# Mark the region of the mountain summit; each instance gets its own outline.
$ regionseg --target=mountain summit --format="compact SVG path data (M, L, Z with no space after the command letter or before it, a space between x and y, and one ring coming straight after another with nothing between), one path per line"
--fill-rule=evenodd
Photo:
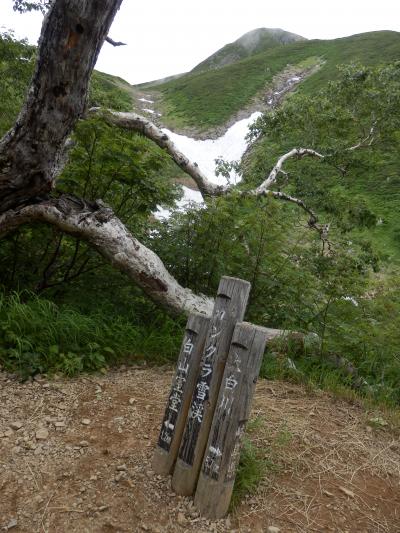
M248 32L232 43L226 45L210 56L195 67L191 72L199 72L207 70L220 68L240 60L272 48L292 43L298 41L305 41L305 37L277 28L259 28Z

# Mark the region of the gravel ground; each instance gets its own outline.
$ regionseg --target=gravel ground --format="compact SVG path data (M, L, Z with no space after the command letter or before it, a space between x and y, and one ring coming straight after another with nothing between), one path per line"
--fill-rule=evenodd
M381 413L367 412L361 407L318 391L306 391L303 387L277 382L259 381L254 405L251 439L268 460L269 467L256 492L246 497L226 519L213 522L200 518L190 498L178 497L170 490L170 479L156 476L151 468L151 459L172 377L171 369L161 368L132 367L111 371L106 375L50 380L40 377L34 381L21 384L5 373L0 373L0 530L18 532L181 532L307 532L315 531L400 533L400 445L397 430Z

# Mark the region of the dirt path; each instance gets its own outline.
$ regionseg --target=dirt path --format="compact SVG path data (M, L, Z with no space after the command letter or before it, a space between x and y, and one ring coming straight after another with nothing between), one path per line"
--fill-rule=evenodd
M168 479L156 477L151 469L151 457L171 378L169 369L149 369L144 367L113 371L104 376L20 384L0 372L0 531L64 533L83 532L209 532L218 531L262 532L274 525L282 532L400 533L400 447L398 437L381 419L367 422L376 415L320 392L307 392L301 387L275 382L261 381L257 388L251 436L256 446L265 451L269 468L257 492L244 500L226 520L210 522L200 518L188 498L179 498L170 491Z

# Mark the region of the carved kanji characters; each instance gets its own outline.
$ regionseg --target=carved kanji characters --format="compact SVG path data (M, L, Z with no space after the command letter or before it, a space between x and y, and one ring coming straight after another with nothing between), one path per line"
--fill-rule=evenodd
M225 388L229 390L233 390L238 384L238 382L233 374L230 375L230 376L225 379Z
M197 399L204 400L206 399L206 396L208 391L210 387L208 385L205 381L201 381L201 382L197 384L197 396L196 394Z
M210 363L205 362L202 366L201 369L201 376L202 378L206 378L208 376L212 373L212 367Z
M170 395L169 402L169 409L172 411L178 412L181 402L181 398L180 394L176 391L175 390L171 396Z
M193 403L190 410L190 418L197 420L200 424L202 421L204 410L204 404L200 402L193 402Z

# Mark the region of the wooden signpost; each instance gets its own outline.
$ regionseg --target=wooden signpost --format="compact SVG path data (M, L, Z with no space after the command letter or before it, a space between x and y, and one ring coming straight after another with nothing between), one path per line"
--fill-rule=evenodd
M162 423L157 446L153 458L153 468L156 473L163 475L171 473L176 460L193 392L199 369L200 363L210 319L204 315L196 314L191 314L188 319L175 374Z
M201 466L211 424L232 336L236 323L243 319L251 287L250 283L236 278L223 277L220 282L200 366L200 370L194 390L183 436L172 480L172 488L178 494L189 496L194 493Z
M217 519L226 515L230 502L240 455L240 447L246 424L249 418L252 400L267 340L267 329L247 323L238 323L235 328L228 358L224 373L201 470L194 501L201 513L209 518Z
M242 438L249 415L255 387L267 339L276 336L276 331L242 322L250 291L250 283L236 278L223 277L220 282L211 319L196 314L189 317L173 383L167 404L153 461L153 467L156 473L167 475L173 471L172 487L175 492L182 495L195 495L195 503L203 515L209 518L222 518L227 512L231 497L239 459Z

